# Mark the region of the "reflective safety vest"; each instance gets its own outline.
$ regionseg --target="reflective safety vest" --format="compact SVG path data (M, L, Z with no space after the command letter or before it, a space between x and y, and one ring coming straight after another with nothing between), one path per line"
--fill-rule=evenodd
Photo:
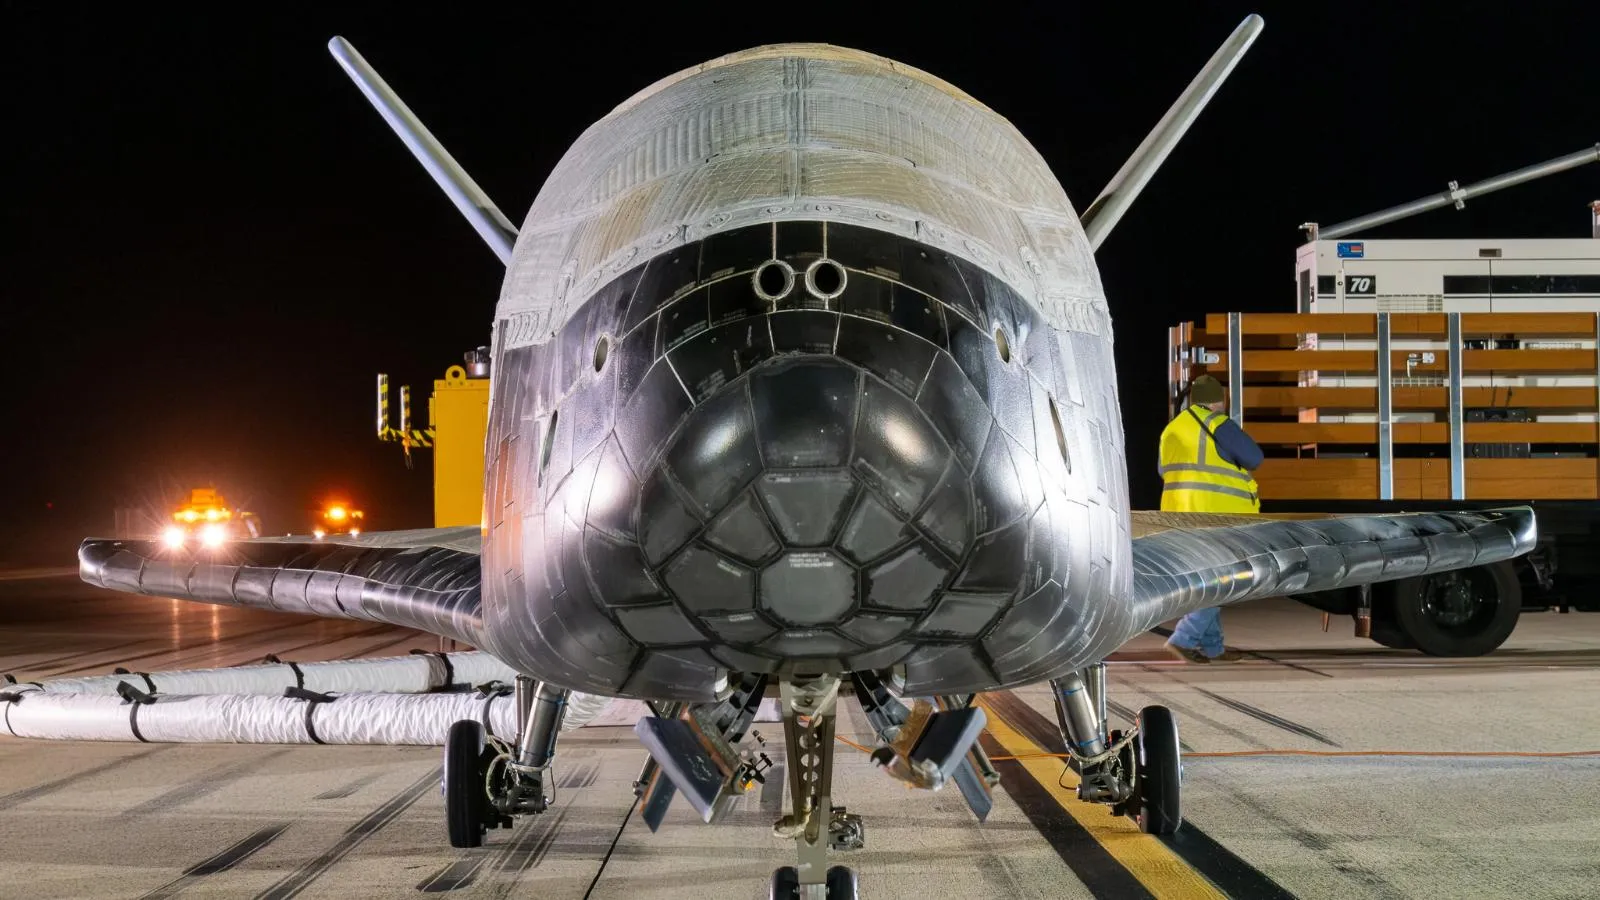
M1230 513L1259 513L1260 508L1257 483L1249 472L1223 458L1218 452L1211 434L1227 419L1226 414L1195 405L1180 413L1163 431L1160 444L1159 470L1164 484L1160 509L1167 511Z

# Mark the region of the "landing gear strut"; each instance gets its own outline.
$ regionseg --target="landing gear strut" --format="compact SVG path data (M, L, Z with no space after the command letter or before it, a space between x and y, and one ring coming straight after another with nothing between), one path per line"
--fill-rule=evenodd
M1107 732L1105 671L1103 662L1051 681L1060 728L1071 757L1071 765L1080 775L1078 793L1081 800L1111 805L1113 814L1128 814L1145 833L1166 835L1176 832L1181 824L1181 760L1175 716L1164 706L1148 706L1141 710L1132 733Z
M827 867L827 850L859 849L865 844L861 818L831 805L834 741L839 679L833 675L806 680L786 680L779 683L790 780L791 811L773 826L776 836L794 838L798 854L798 865L782 867L773 873L770 900L856 900L857 884L855 873L845 866Z

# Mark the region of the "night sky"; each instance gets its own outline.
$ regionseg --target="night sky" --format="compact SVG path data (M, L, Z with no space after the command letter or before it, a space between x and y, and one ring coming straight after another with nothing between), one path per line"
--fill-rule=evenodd
M620 4L461 4L403 13L390 3L327 9L275 3L249 15L213 4L183 12L140 3L112 13L60 4L0 3L4 186L0 337L10 378L0 402L0 562L41 541L67 561L79 535L108 532L117 502L162 502L183 485L212 483L260 513L269 532L306 531L306 509L336 490L365 506L374 528L431 525L430 455L419 451L414 471L371 433L374 373L412 385L415 415L424 419L430 382L488 336L503 269L329 56L325 43L337 33L352 41L519 227L546 174L587 125L652 81L715 56L764 43L823 40L884 54L949 80L1007 117L1041 150L1079 210L1085 208L1208 57L1248 12L1264 14L1264 33L1098 254L1112 310L1135 505L1156 503L1155 440L1164 419L1165 327L1209 312L1293 310L1293 259L1303 221L1335 222L1590 146L1600 139L1600 4L1182 3L1171 13L1140 3L962 4L963 19L941 19L930 4L654 4L652 14L630 19ZM1385 227L1370 237L1587 237L1587 202L1600 198L1598 165Z

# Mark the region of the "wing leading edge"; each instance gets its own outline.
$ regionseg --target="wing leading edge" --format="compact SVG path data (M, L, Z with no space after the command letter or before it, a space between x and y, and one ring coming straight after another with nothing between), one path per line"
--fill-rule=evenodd
M479 529L471 527L331 537L320 540L305 538L273 538L234 542L216 550L193 553L171 550L158 541L88 539L79 547L80 578L95 586L132 593L333 618L366 620L413 628L481 647L481 582Z
M1488 564L1520 556L1533 548L1538 533L1532 508L1516 508L1389 515L1280 519L1265 517L1170 513L1134 514L1135 533L1143 533L1133 541L1135 616L1146 628L1192 611L1256 598L1306 593L1374 583Z

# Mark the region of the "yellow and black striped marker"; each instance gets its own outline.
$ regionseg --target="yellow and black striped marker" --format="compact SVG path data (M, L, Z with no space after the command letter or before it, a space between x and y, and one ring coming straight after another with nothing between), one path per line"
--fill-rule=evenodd
M432 449L435 437L435 428L415 429L411 427L409 386L400 386L400 426L396 428L390 426L389 411L389 388L386 374L378 374L377 379L377 414L376 429L379 440L389 442L399 442L407 452L413 447Z
M379 440L390 440L391 430L389 422L388 400L389 396L388 383L386 374L379 373L377 377L377 411L376 432Z

